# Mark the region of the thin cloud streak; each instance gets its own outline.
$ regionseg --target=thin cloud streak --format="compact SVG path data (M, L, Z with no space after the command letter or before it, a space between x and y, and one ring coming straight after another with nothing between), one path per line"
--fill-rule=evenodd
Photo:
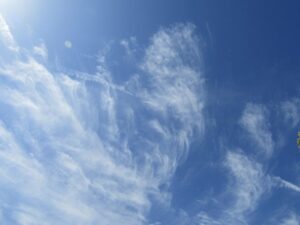
M1 40L5 46L6 47L10 50L14 52L19 52L19 48L20 49L14 38L6 21L2 15L0 13L0 36Z
M300 192L300 187L297 185L283 179L279 177L273 177L274 181L274 184L277 186L289 189L293 191Z
M232 207L229 207L227 214L236 220L247 224L247 214L254 211L263 193L267 192L271 184L270 180L265 176L261 165L245 156L244 154L240 153L232 152L228 152L226 159L226 165L231 172L234 178L230 187L232 189L232 193L235 199L235 202Z
M40 45L34 46L33 50L34 54L38 55L39 56L43 58L41 59L47 60L48 58L48 50L45 44L46 43L41 42L43 43L38 44Z
M245 108L241 117L240 122L241 126L245 129L249 136L258 148L259 152L263 156L267 158L271 157L273 153L274 149L274 144L271 131L270 130L270 126L268 118L268 113L267 109L263 106L258 104L248 103Z
M234 151L227 151L224 161L224 165L228 173L228 182L223 194L226 198L231 200L224 205L218 214L218 217L212 216L203 210L200 211L194 218L195 224L217 225L222 224L245 225L249 224L249 217L256 209L263 195L269 192L272 185L272 180L265 175L263 168L260 163L248 157L240 150Z

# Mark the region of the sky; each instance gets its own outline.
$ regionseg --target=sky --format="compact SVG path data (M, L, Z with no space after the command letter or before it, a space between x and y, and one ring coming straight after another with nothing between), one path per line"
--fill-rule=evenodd
M196 0L92 0L88 1L80 0L0 0L0 224L7 225L252 225L300 225L300 151L296 144L300 122L300 13L300 3L295 0L282 1Z

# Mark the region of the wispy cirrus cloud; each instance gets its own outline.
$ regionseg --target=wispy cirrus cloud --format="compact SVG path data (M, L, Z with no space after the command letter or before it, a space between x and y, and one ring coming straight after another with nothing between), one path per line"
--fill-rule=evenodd
M229 185L229 189L232 191L233 199L233 205L229 207L226 213L229 220L233 221L233 224L247 224L247 215L255 210L263 194L269 191L269 189L271 186L271 181L265 174L263 169L261 165L254 160L251 159L239 152L228 152L225 164L232 174L232 184Z
M298 225L300 222L300 220L299 216L298 216L294 213L290 213L288 216L281 221L280 225Z
M252 211L255 207L260 197L269 185L267 179L265 179L264 173L261 165L242 154L238 153L228 152L226 164L232 173L234 178L233 181L233 185L236 188L233 188L236 199L234 206L234 210L233 211L239 214L242 214L248 211Z
M285 122L289 124L292 128L296 127L299 123L300 119L300 99L296 98L293 98L293 99L286 101L281 104L281 109L283 113Z
M205 213L206 212L201 212L197 214L193 219L193 220L192 224L199 225L221 225L226 221L224 220L225 221L220 221L217 219L213 218Z
M289 189L293 191L300 192L300 187L297 185L290 182L279 177L273 177L275 187L276 186L277 186Z
M268 118L268 112L267 108L262 105L250 103L248 103L245 108L241 117L240 122L241 126L246 130L253 143L258 147L263 156L268 157L266 158L271 157L274 150L274 144L271 131L270 130L270 126Z
M218 205L218 212L214 217L203 209L193 218L194 224L204 224L211 225L228 224L239 225L243 224L248 225L252 214L254 213L261 200L263 195L269 192L272 186L272 180L265 173L261 164L246 156L241 150L232 151L228 150L225 156L224 165L227 172L228 181L226 187L221 196L226 196Z
M14 38L6 21L2 15L0 13L0 37L3 44L10 50L14 52L18 52L19 51L19 47Z
M258 149L265 151L265 156L270 157L273 151L275 144L273 140L268 116L269 112L266 106L260 105L258 104L248 103L245 108L241 117L240 122L243 127L248 133L250 139L255 142ZM291 101L287 101L281 104L281 108L284 113L284 120L292 120L292 127L298 123L297 120L296 112L298 109L297 102L296 98ZM273 186L287 188L293 191L299 192L300 188L296 185L279 177L269 174L268 176L272 181ZM270 160L267 157L266 161Z
M48 58L48 50L44 42L42 42L38 45L34 46L33 50L34 54L35 54L41 57L45 60L49 59Z
M203 131L203 116L202 111L204 104L203 75L198 66L201 61L199 44L192 25L181 24L161 30L155 34L145 52L145 56L141 63L136 65L139 75L131 78L125 85L115 85L111 78L109 69L101 61L96 74L74 73L70 75L52 72L30 56L25 60L17 60L0 67L0 171L1 175L0 190L2 221L25 225L34 224L99 224L141 224L147 223L147 215L152 205L150 196L155 196L163 201L166 190L160 190L161 185L168 183L172 177L180 160L185 158L195 129ZM7 47L12 49L13 35L6 35ZM37 49L36 53L45 54Z

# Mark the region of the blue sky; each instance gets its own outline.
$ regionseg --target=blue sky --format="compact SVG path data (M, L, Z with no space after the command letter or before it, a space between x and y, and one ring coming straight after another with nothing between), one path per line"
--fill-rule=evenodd
M300 120L299 65L300 51L300 4L296 1L218 1L212 0L166 1L109 0L74 1L2 0L0 7L0 223L6 225L196 225L300 225L300 152L296 144Z

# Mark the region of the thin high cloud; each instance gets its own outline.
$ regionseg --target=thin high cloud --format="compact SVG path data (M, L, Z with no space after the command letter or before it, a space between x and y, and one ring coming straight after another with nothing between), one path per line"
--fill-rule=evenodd
M300 99L296 98L293 98L293 99L286 101L281 104L281 109L283 113L285 122L289 125L289 127L295 128L299 123L300 119Z
M241 150L237 151L228 151L226 157L224 164L228 170L229 174L229 182L227 186L226 195L231 199L222 212L220 219L216 220L210 219L212 220L209 224L232 224L236 225L241 224L248 224L249 217L255 211L257 206L261 200L262 196L269 191L272 184L271 180L266 176L262 166L259 163L243 154Z
M270 129L270 127L267 108L261 105L250 103L248 103L245 108L241 117L240 122L241 126L246 130L253 143L255 143L254 148L256 145L262 154L260 155L267 157L267 158L272 156L274 149L274 143Z
M199 44L192 25L180 24L160 31L153 36L149 45L145 51L145 57L138 67L139 74L131 78L126 84L117 86L113 83L109 69L101 61L96 74L75 73L71 75L53 73L30 56L25 60L17 60L0 67L0 168L1 174L0 187L1 193L7 193L0 196L2 217L2 222L12 221L21 225L38 224L99 224L130 224L135 225L147 223L147 213L151 207L151 199L156 198L162 201L169 201L168 194L159 187L170 182L180 160L183 160L188 152L194 130L203 131L203 120L202 111L204 104L203 76L198 63L201 63ZM7 47L12 48L13 35L7 36L10 43ZM146 83L138 77L146 77Z
M233 183L234 188L233 189L236 200L233 207L232 211L238 215L242 215L247 212L250 212L254 210L263 192L268 188L269 184L267 179L265 179L264 173L261 165L254 161L249 159L244 155L240 153L236 153L228 152L226 164L232 173L234 178Z
M260 105L258 104L248 103L245 108L241 117L240 122L243 128L248 132L250 140L255 142L254 148L256 148L260 151L263 150L264 155L268 157L263 161L267 162L271 159L268 158L272 155L275 145L270 128L270 124L268 116L269 112L266 106ZM293 99L292 101L287 101L281 104L281 108L284 112L284 116L283 120L288 121L288 120L292 121L291 126L294 127L297 123L296 110L298 110L297 99ZM299 192L300 189L297 185L276 176L268 175L272 182L273 186L281 187L289 189L293 191Z
M280 225L298 225L300 222L300 217L294 213L290 213L290 215L289 215L281 221Z
M300 192L300 187L297 185L283 179L279 177L273 177L274 181L274 184L277 186L289 189L296 192Z
M300 188L296 185L281 178L267 173L261 163L252 158L247 157L242 150L238 150L234 151L227 151L227 152L224 164L228 171L228 176L229 182L227 185L227 189L222 196L226 196L226 198L231 200L225 204L218 213L217 217L212 216L204 211L200 212L190 220L184 224L199 224L214 225L225 224L242 225L240 224L248 225L260 204L264 200L264 196L268 196L275 193L274 191L278 188L284 188L294 192L299 192ZM269 224L274 224L291 225L299 223L299 217L292 213L289 216L285 217L279 223L277 219ZM269 221L273 221L271 217Z
M249 224L249 219L256 209L263 195L268 192L273 182L266 176L261 164L248 157L240 150L234 151L227 151L224 161L224 167L227 171L228 181L224 192L221 196L226 196L226 203L219 209L217 216L212 216L204 210L200 212L193 218L194 224L219 225L224 224L241 225L245 225Z
M222 196L226 196L226 199L230 199L230 203L226 203L226 207L222 206L216 218L203 209L192 219L197 224L206 224L210 225L219 224L234 224L238 225L243 224L247 225L262 201L264 196L276 194L276 190L279 188L287 189L295 194L299 193L300 187L280 177L273 175L271 171L267 169L275 146L270 129L269 120L269 111L266 106L259 104L248 103L241 114L241 117L238 121L247 134L246 138L242 141L255 144L248 145L248 149L241 149L234 151L230 151L226 150L226 154L224 162L225 168L227 169L229 182L227 184L227 190L224 190ZM298 219L294 216L287 217L280 223L273 224L298 224ZM255 153L252 157L245 153L250 150L261 153L262 158L258 159Z
M5 46L6 47L10 50L14 52L18 52L19 51L19 47L14 38L6 21L2 15L0 13L0 38L2 42Z
M47 60L48 58L48 50L45 44L45 43L42 42L38 45L34 46L33 51L33 53L41 57L42 59Z

